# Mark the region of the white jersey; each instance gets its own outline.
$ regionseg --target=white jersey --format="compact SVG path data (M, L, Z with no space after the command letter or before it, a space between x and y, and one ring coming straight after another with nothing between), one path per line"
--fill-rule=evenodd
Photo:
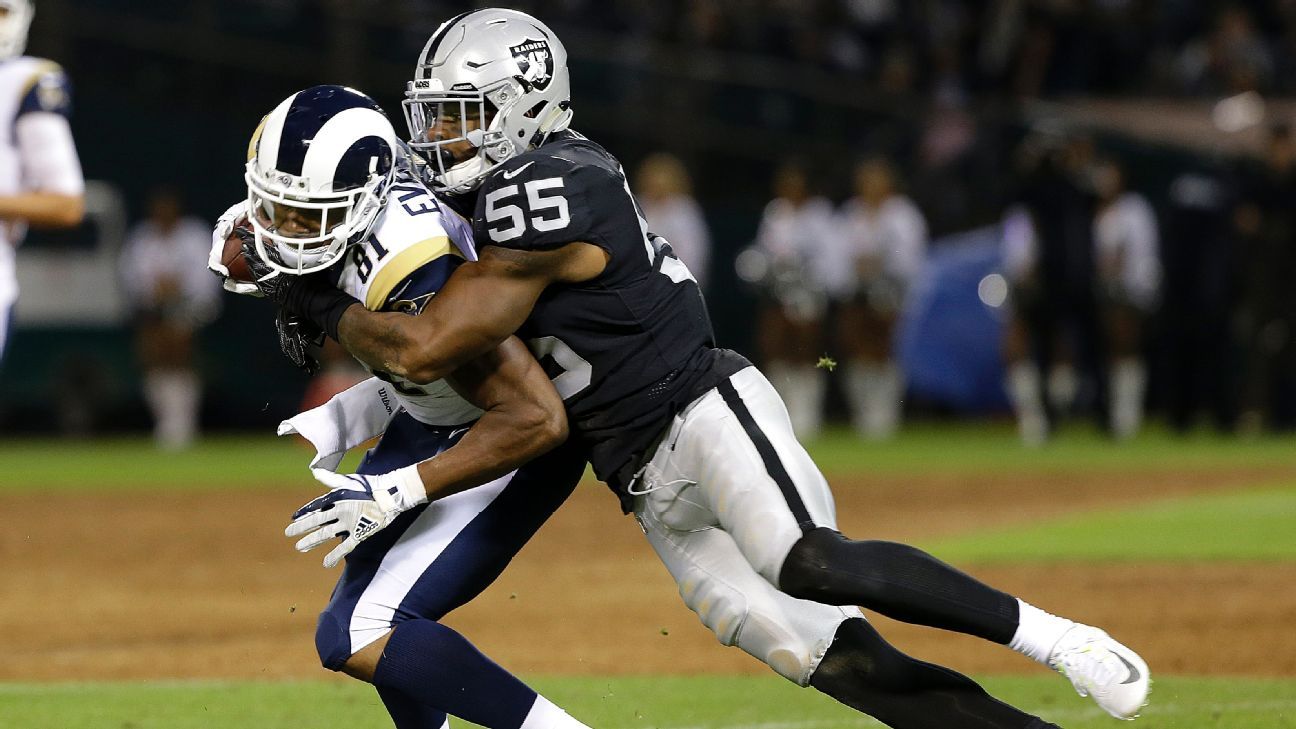
M777 198L766 205L757 234L756 244L776 259L800 261L814 282L824 293L837 294L850 285L850 273L842 270L832 252L840 246L833 240L837 235L832 204L824 197L812 197L797 207L785 199Z
M1104 208L1095 218L1093 232L1099 275L1113 283L1130 303L1145 310L1155 304L1161 280L1161 269L1159 257L1159 239L1155 214L1151 206L1143 196L1134 192L1126 192Z
M183 317L194 325L212 321L220 310L220 282L206 268L211 227L198 217L187 216L179 219L172 229L164 231L153 220L144 221L131 229L119 257L119 272L123 292L135 310L148 311L157 306L157 287L164 282L179 286L180 302L171 302L172 314Z
M23 56L0 61L0 120L4 120L4 127L0 132L0 197L36 191L75 195L83 194L84 182L66 116L70 108L70 95L66 76L58 64L39 58ZM0 221L0 308L10 304L18 297L12 247L17 245L25 234L26 225L15 221Z
M911 284L921 270L926 254L928 234L925 220L916 205L907 197L893 194L874 210L857 198L850 199L844 204L839 216L841 252L840 264L855 277L859 259L873 259L882 274L906 285Z
M423 184L404 174L398 174L395 184L391 187L387 204L380 213L367 239L347 252L344 262L335 268L338 288L359 300L371 311L395 311L417 314L463 260L477 260L470 224L437 199ZM400 403L416 420L431 425L460 425L477 419L483 412L463 399L444 381L418 385L386 373L374 371L376 376L393 383Z

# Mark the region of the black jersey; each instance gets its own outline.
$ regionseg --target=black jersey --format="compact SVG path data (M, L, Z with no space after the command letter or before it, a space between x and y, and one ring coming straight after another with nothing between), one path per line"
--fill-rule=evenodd
M578 240L602 247L610 257L606 268L597 278L578 284L554 284L545 290L519 333L551 377L566 404L573 433L588 444L595 473L622 496L638 462L679 410L749 363L737 353L715 348L713 331L699 287L690 272L662 240L651 236L618 161L601 147L573 132L555 134L547 143L500 166L481 184L474 217L474 237L479 248L493 245L521 250L551 250Z

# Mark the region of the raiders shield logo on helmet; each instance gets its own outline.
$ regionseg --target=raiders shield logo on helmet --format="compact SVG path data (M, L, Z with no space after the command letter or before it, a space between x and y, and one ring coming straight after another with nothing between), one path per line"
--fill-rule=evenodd
M553 58L548 42L544 40L528 40L515 46L511 46L510 50L524 78L536 88L542 91L547 87L553 75Z

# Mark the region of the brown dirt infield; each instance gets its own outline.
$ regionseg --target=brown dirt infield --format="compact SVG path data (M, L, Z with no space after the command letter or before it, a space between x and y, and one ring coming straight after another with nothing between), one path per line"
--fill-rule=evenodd
M220 494L2 496L0 505L7 527L0 531L0 622L10 650L0 680L44 680L221 677L323 677L312 648L314 623L337 575L320 567L321 554L299 555L281 534L285 516L313 492L305 482L299 488ZM447 621L508 668L525 673L600 674L762 673L769 670L735 649L721 648L685 606L631 519L619 515L614 499L599 485L585 483L488 591ZM1134 646L1163 674L1296 675L1296 564L959 565L1047 609L1100 625ZM903 541L1188 493L1221 491L1294 475L1288 470L1037 477L942 476L835 479L842 530L855 536ZM874 616L884 635L915 655L973 673L1040 671L1013 652L962 636L899 624Z

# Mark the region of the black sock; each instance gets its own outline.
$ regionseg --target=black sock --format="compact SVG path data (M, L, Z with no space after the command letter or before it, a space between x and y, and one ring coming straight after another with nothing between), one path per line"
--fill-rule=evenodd
M952 670L914 659L891 646L864 619L856 618L842 622L830 647L811 678L811 686L845 704L875 718L896 729L1060 729L992 697L974 681Z

